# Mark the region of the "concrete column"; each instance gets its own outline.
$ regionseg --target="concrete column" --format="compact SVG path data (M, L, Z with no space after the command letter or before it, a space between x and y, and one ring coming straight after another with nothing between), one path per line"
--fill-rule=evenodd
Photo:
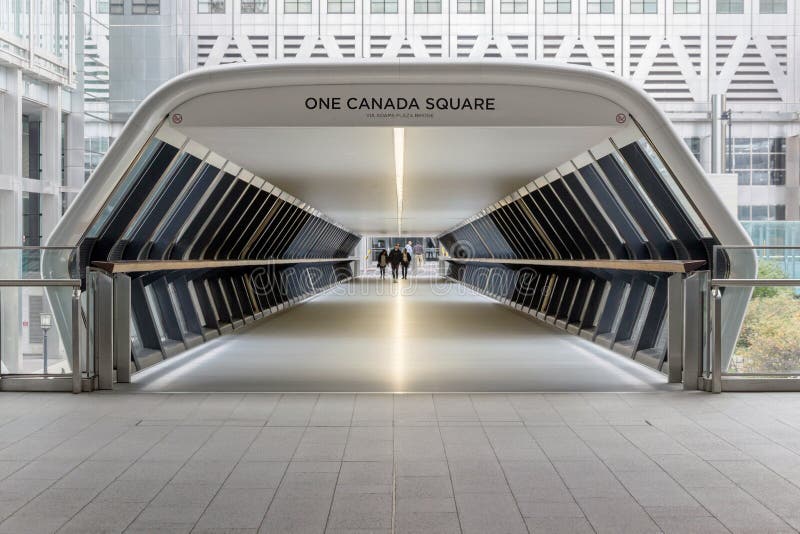
M42 245L46 244L61 215L60 200L61 172L61 140L62 126L61 113L62 105L61 101L62 93L61 88L54 84L48 86L48 105L41 113L40 135L41 143L41 163L42 171L40 175L42 190L40 197L42 218L41 225ZM47 340L47 349L53 363L60 359L59 354L59 336L54 328L49 334ZM43 312L52 313L49 301L43 291Z
M0 329L2 333L0 337L0 373L12 373L21 371L22 365L21 338L22 334L20 289L14 287L0 288ZM7 246L19 245L21 240L21 194L15 190L0 189L0 244ZM18 278L20 274L20 253L16 251L1 251L0 256L0 278Z
M785 192L786 212L786 220L800 220L800 136L796 135L786 138L786 188Z
M10 67L5 67L7 92L0 95L0 245L13 246L21 244L21 204L20 179L22 172L21 144L22 136L21 105L22 75L20 70ZM20 317L20 291L16 288L2 288L0 292L0 314L2 318L0 341L0 354L3 372L16 372L21 370L22 362L20 343L22 332ZM18 252L2 252L0 256L0 278L17 278L20 274L20 256Z
M371 265L372 261L372 256L370 252L370 244L368 241L369 237L362 237L355 249L355 254L360 260L354 265L359 268L358 272L354 271L352 275L357 276L363 275Z
M42 170L40 178L42 187L41 202L42 221L41 226L42 244L46 243L60 216L60 202L59 193L61 182L61 133L62 129L61 112L61 88L56 85L48 85L48 106L42 110L40 132L42 158L41 162Z
M72 95L71 110L66 119L66 145L64 165L64 172L65 178L63 186L76 192L67 192L68 204L70 204L84 183L84 124L82 91L79 95L76 90Z
M722 119L722 115L725 110L726 100L724 95L715 94L711 96L711 139L710 162L710 172L716 174L725 172L725 128Z
M64 162L64 179L63 186L76 192L67 192L67 201L69 206L84 182L84 75L83 68L84 60L82 47L78 47L76 51L76 61L78 69L78 76L75 89L70 95L70 112L67 117L65 125L66 131L66 144ZM75 14L75 35L81 37L84 33L83 0L77 0Z
M22 78L21 70L11 67L5 67L7 92L4 94L0 93L0 124L2 135L2 142L0 142L0 177L3 181L0 185L3 189L11 189L13 180L17 180L22 174L21 148L22 136L21 108ZM2 226L5 226L5 219ZM15 239L14 244L18 243Z

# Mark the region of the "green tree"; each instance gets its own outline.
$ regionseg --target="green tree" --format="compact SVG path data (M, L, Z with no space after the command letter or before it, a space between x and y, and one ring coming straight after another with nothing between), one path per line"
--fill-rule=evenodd
M741 333L736 348L736 357L732 363L732 370L740 372L766 372L777 373L800 372L800 301L795 297L792 287L758 287L753 290L753 295L747 311ZM758 279L780 279L787 278L780 265L773 261L761 260L758 267Z
M782 279L786 278L786 274L779 263L767 259L763 259L758 261L757 279ZM791 293L791 288L771 287L756 287L753 292L753 298L773 297L783 293Z

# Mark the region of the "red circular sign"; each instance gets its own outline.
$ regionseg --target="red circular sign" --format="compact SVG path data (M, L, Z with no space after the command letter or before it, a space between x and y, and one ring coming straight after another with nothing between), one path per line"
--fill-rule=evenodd
M172 121L174 124L178 124L182 123L183 119L182 115L178 113L176 113L172 115Z
M619 124L623 124L626 122L627 118L625 114L621 113L620 113L616 115L616 122Z

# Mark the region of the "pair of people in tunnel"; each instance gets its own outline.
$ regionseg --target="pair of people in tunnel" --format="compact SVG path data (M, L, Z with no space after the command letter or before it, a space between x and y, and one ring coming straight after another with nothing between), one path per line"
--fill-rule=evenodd
M394 248L389 253L384 249L379 253L378 262L378 266L381 278L385 278L385 273L387 264L391 266L392 278L396 280L402 271L402 279L407 279L408 268L412 260L413 253L409 251L407 247L401 248L400 244L395 244Z

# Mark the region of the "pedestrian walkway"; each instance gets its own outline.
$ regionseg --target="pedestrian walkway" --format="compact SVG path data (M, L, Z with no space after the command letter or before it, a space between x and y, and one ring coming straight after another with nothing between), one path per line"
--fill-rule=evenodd
M80 396L14 393L0 395L0 533L190 532L285 533L581 533L797 532L800 515L800 394L709 394L692 392L511 394L155 394L108 392Z
M131 389L146 391L234 391L392 392L515 391L648 391L668 387L664 375L600 347L510 309L457 284L430 277L416 276L394 283L391 278L363 277L279 315L262 320L236 334L222 337L135 376Z

